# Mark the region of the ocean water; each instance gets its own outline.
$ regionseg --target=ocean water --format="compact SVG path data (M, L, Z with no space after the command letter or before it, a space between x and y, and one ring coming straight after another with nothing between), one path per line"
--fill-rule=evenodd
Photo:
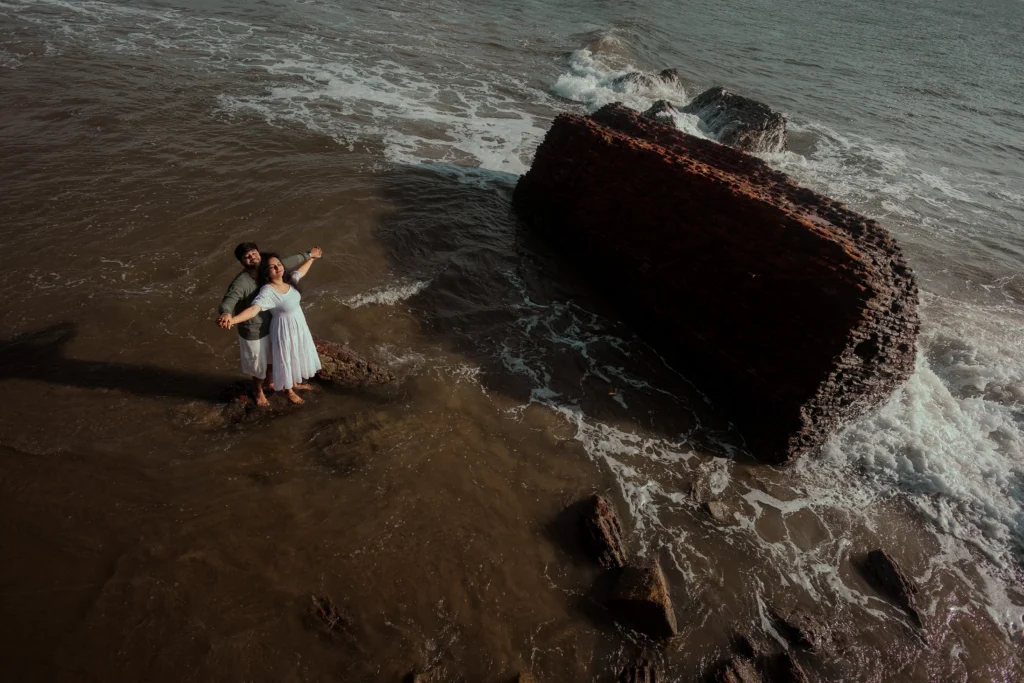
M831 662L805 661L821 680L1014 680L1024 616L1024 331L1024 5L1019 0L874 2L730 1L705 5L584 1L354 3L319 0L184 2L0 0L1 242L13 262L0 281L26 293L3 304L10 340L60 322L79 326L70 356L98 364L27 372L16 352L7 352L0 387L21 405L0 423L3 448L35 454L117 452L118 471L155 477L157 462L175 462L160 505L177 507L186 483L218 502L226 493L181 463L201 464L212 438L224 454L263 439L285 454L318 447L317 465L276 462L273 476L313 477L305 502L297 482L277 492L284 507L352 505L369 491L385 491L340 554L359 581L332 583L365 609L381 575L428 586L401 617L387 616L420 664L494 680L523 663L556 678L592 680L628 654L620 639L588 640L586 620L554 609L532 616L513 607L536 593L572 602L587 581L532 547L551 542L521 529L543 527L565 497L604 489L622 506L638 555L660 558L685 613L683 647L664 654L671 680L687 680L723 652L730 626L740 621L770 635L766 605L788 599L851 618L848 644ZM615 100L641 111L659 98L682 105L712 85L723 85L781 110L789 118L790 150L762 157L800 182L882 222L900 241L922 289L918 371L885 405L845 428L817 455L784 472L745 463L741 440L698 392L617 322L613 312L517 225L509 210L511 191L558 112L588 112ZM231 342L208 325L235 243L253 234L286 250L323 242L329 253L306 304L314 327L401 369L410 390L394 401L377 454L430 453L404 490L401 466L360 460L344 483L323 476L334 451L318 442L324 422L366 406L349 397L322 397L307 416L238 440L167 423L190 393L141 389L103 373L156 366L223 376L233 369ZM367 548L393 536L406 501L430 499L436 520L484 543L472 556L423 576ZM901 615L871 593L850 567L857 554L879 545L894 552L921 583L931 646L921 655ZM121 669L68 638L58 651L94 676L157 671L141 659ZM351 679L381 680L390 660L383 628L365 634L370 663ZM185 648L183 657L212 677L261 669L243 656L205 659ZM617 76L677 67L682 87L617 85ZM709 494L729 502L736 524L711 529L699 506ZM89 612L72 633L122 628L134 612L107 608L114 626ZM209 642L252 627L236 604ZM278 666L275 675L312 680L325 660ZM48 588L11 573L4 584L19 595ZM108 415L124 410L144 429L115 432ZM283 570L262 575L259 585L294 593ZM462 598L435 586L459 583L491 566ZM169 573L202 596L218 580ZM44 652L50 630L27 630L25 650ZM535 553L517 572L501 573L499 557ZM110 526L103 546L138 543L131 532ZM695 117L680 114L675 124L693 135L712 137ZM276 529L284 540L308 518L298 512ZM500 519L497 533L474 528L480 517ZM172 522L158 516L146 522L160 537ZM437 529L418 532L454 554ZM23 671L44 672L39 660L22 659ZM428 498L450 484L457 488L445 501ZM505 597L481 598L493 583ZM223 458L225 482L239 478ZM429 543L414 550L435 562Z

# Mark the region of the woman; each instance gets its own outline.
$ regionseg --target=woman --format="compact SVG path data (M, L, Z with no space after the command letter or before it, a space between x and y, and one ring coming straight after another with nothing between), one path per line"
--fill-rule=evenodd
M301 309L301 296L297 286L299 281L308 271L314 259L322 254L318 248L298 269L286 275L280 257L275 253L262 253L257 282L261 287L251 306L230 319L230 326L252 318L262 311L272 311L270 334L274 384L277 391L284 391L291 403L300 404L304 401L295 393L295 389L312 389L302 381L312 378L321 367L318 354Z

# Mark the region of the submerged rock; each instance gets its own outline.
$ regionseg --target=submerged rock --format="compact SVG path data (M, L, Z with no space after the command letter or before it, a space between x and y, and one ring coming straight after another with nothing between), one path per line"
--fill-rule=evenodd
M608 600L607 606L618 621L626 626L655 639L669 639L677 634L677 625L665 579L660 566L654 564L645 566L628 565L620 570L619 576Z
M724 502L717 500L709 500L705 505L705 509L711 518L722 524L726 524L733 521L732 514L729 508Z
M776 657L772 667L773 671L771 677L772 683L809 683L809 679L806 673L799 663L795 660L790 652L782 652Z
M923 625L923 621L917 605L916 598L919 588L913 580L905 574L896 561L882 549L877 549L868 553L865 564L869 579L873 580L879 590L887 595L908 613L919 627Z
M635 662L625 667L620 673L617 679L617 683L659 683L662 679L660 670L646 655L641 655Z
M763 683L764 679L760 671L753 660L749 658L741 656L737 656L732 658L721 666L715 674L714 679L715 683Z
M824 648L831 639L831 630L808 612L799 609L785 610L770 608L769 615L776 628L783 637L794 646L811 651L818 651Z
M764 104L752 99L731 92L721 87L714 87L703 92L683 108L684 112L698 116L722 144L749 152L773 152L784 151L789 143L785 117Z
M680 112L667 100L657 100L653 105L641 114L643 117L670 125L674 125L674 116Z
M586 501L581 521L586 543L599 565L604 568L616 568L625 566L628 558L623 538L622 525L617 513L612 505L600 495L596 494Z
M877 223L805 188L753 157L648 120L616 103L587 116L560 114L537 151L532 168L517 182L513 207L539 233L550 240L616 303L625 320L713 400L738 425L754 455L780 463L818 447L843 424L886 399L913 372L919 323L916 281L894 239Z
M514 683L537 683L536 679L531 673L527 671L528 672L520 672L514 680Z

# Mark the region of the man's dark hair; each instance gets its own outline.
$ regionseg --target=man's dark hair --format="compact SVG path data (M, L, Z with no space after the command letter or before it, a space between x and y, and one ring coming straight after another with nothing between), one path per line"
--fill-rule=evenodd
M234 251L234 254L237 260L241 262L243 258L249 251L258 250L256 243L252 242L245 242L237 245Z

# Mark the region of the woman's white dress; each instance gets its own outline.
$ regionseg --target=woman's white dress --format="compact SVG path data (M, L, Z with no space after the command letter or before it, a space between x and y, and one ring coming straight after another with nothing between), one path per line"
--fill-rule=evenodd
M280 294L268 283L262 287L252 303L263 310L272 312L270 331L271 349L275 390L287 390L304 381L313 377L321 368L320 360L301 308L301 295L295 287L290 287L286 293ZM293 278L298 282L298 275L293 273Z

